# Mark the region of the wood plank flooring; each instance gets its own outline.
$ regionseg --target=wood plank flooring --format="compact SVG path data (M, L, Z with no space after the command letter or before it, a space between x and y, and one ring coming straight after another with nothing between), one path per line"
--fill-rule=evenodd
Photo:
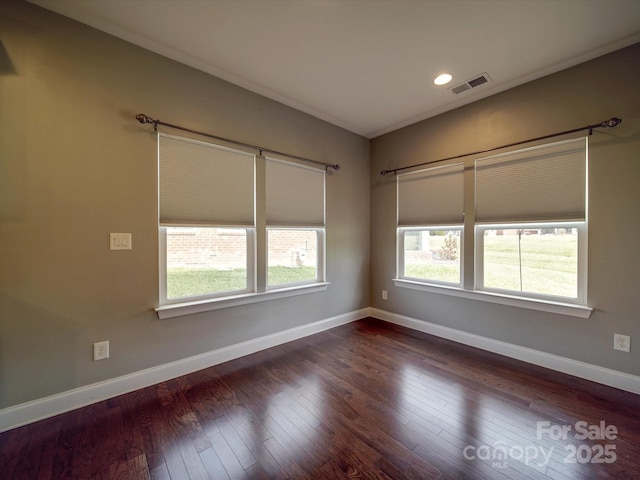
M640 479L640 397L371 319L366 319L14 430L0 434L0 478L5 479L305 479L559 479Z

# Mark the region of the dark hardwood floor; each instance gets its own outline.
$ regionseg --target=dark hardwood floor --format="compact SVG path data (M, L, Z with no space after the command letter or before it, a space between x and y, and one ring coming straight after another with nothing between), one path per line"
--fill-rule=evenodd
M378 321L369 318L30 425L0 434L0 479L263 479L335 479L356 478L379 479L463 478L476 479L563 479L640 478L640 397Z

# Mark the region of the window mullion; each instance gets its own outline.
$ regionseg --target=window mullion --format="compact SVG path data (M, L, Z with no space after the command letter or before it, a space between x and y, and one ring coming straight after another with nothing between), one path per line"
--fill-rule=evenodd
M317 263L318 268L317 277L318 282L327 282L326 263L326 227L318 230L318 246L317 250L318 254Z
M167 229L163 226L159 226L159 304L164 304L167 300Z
M405 270L404 261L405 250L404 241L404 230L401 228L396 228L396 240L397 244L396 253L396 278L403 278Z
M577 227L578 235L578 276L577 280L578 284L578 300L580 304L587 304L588 267L588 223L584 222L583 224Z
M484 290L484 230L477 226L473 226L473 238L475 243L474 248L474 260L473 264L475 270L473 279L474 281L473 287L468 290Z
M260 154L256 159L255 188L255 246L254 264L255 286L255 291L261 293L266 291L267 287L267 240L266 199L266 158Z
M476 270L478 267L476 260L476 255L475 214L475 173L472 162L468 161L465 165L464 174L464 225L462 233L463 243L463 249L461 249L462 258L461 265L462 284L464 289L473 291L476 287Z

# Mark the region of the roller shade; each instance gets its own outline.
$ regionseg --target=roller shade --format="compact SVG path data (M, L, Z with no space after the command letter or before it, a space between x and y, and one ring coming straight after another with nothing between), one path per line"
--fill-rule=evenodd
M254 192L255 156L252 154L186 138L158 134L159 176L159 216L161 225L219 225L250 226L254 225Z
M266 213L267 225L274 226L308 226L313 227L324 226L325 220L325 169L320 169L272 158L266 157Z
M398 210L398 226L415 226L448 225L462 224L464 219L464 167L463 163L458 164L436 167L398 175L397 180Z
M586 204L587 149L588 137L580 138L529 148L476 160L476 222L493 223L518 221L559 220L585 220Z

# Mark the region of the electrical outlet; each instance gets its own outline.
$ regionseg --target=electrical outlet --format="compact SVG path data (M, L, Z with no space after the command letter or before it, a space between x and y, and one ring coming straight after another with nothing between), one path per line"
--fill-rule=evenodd
M630 343L631 337L626 335L614 334L614 349L625 352L630 352Z
M102 360L109 358L109 341L104 341L100 342L93 343L93 357L94 361Z
M388 298L388 294L387 290L382 290L382 298L383 300L387 300Z

